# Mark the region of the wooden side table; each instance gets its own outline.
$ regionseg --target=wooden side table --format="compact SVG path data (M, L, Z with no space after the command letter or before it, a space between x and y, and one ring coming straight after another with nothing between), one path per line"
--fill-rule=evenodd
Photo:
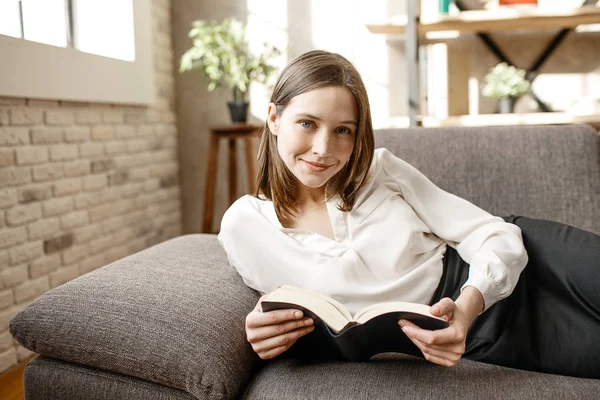
M252 193L255 189L256 179L255 139L263 125L240 123L235 123L230 125L210 126L210 145L208 161L208 169L205 192L205 197L203 221L203 233L210 233L212 228L212 224L215 201L215 194L217 170L217 163L220 139L228 139L229 177L228 175L229 206L237 199L237 154L236 143L237 139L241 139L245 140L245 154L247 174L247 181L248 191Z

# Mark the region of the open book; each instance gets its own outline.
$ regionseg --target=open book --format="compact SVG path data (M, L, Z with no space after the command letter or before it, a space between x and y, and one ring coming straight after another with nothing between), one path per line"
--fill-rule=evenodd
M313 318L315 322L315 331L308 335L323 335L338 348L343 356L347 359L356 361L366 360L375 354L385 352L398 352L416 355L421 354L417 347L403 334L397 320L404 319L409 320L423 329L434 330L446 328L450 325L443 319L432 315L429 311L430 306L407 302L390 302L374 304L361 309L353 317L341 303L323 294L306 289L286 285L279 288L262 300L261 305L263 312L281 309L299 309L303 311L305 316Z

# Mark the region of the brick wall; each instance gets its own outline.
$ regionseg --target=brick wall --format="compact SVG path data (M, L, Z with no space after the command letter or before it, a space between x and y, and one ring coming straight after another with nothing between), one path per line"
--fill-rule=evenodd
M29 351L18 345L8 331L9 321L17 312L46 291L113 261L180 234L181 230L177 154L177 136L174 102L173 52L171 42L170 0L153 0L154 61L157 99L153 107L140 107L15 98L0 98L0 374L31 355Z

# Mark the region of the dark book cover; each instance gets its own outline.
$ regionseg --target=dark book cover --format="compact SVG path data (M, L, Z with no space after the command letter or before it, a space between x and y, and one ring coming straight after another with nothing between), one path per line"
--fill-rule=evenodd
M397 321L404 318L424 329L431 330L443 329L449 326L447 322L410 312L390 312L376 317L363 324L354 324L337 333L333 331L313 312L301 306L286 303L263 301L262 306L263 312L282 309L298 309L303 311L305 317L309 317L314 320L315 330L301 339L305 342L319 343L320 346L333 346L341 358L351 361L367 361L374 355L381 353L391 352L407 354L422 357L421 352L402 331Z

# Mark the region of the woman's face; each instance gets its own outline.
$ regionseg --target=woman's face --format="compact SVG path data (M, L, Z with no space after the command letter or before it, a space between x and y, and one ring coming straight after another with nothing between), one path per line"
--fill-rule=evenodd
M301 189L324 189L327 182L344 167L352 154L358 121L358 111L355 98L348 88L341 86L329 86L303 93L295 97L289 102L281 115L277 116L275 112L275 106L272 102L269 106L268 124L272 133L277 136L278 151L280 156L288 168L305 187Z

